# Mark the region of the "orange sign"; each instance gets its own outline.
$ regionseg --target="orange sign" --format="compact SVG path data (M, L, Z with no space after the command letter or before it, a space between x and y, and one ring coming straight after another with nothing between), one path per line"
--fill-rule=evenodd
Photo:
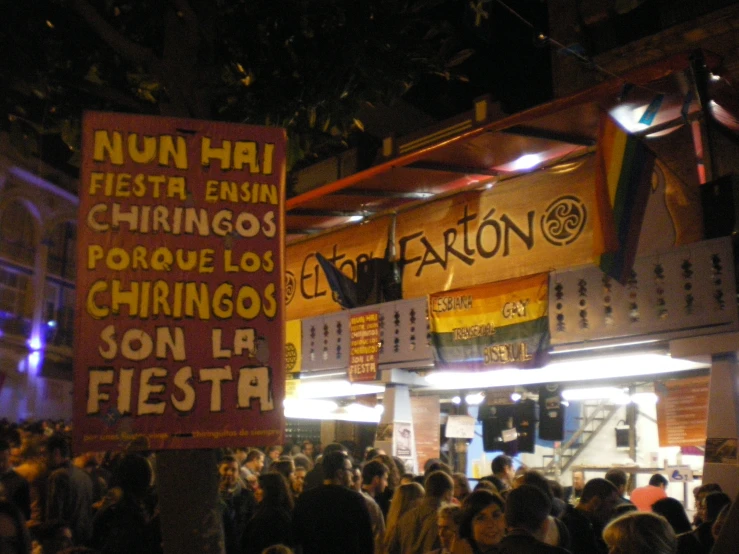
M709 387L709 377L695 377L660 383L657 392L659 399L657 406L657 418L660 447L675 446L704 446L706 441Z
M379 315L377 311L355 314L350 317L350 358L348 374L350 382L363 381L374 381L377 377L380 338L379 327Z

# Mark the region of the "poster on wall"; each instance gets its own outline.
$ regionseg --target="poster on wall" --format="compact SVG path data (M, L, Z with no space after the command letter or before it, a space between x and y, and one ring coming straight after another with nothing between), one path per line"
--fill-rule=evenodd
M134 446L147 449L185 449L282 443L285 351L283 272L284 232L285 132L281 129L196 120L95 112L86 113L83 122L83 158L80 193L75 351L74 447L81 450L120 450Z
M350 317L350 359L348 371L349 382L373 381L377 379L380 337L379 322L379 315L376 311L353 314Z
M531 276L429 295L429 322L431 341L437 366L474 369L519 368L541 367L544 363L549 344L548 307L548 274L539 274Z
M701 377L687 378L662 382L655 389L659 399L657 406L657 422L660 447L677 446L704 446L706 442L706 436L708 412L709 382L710 377Z

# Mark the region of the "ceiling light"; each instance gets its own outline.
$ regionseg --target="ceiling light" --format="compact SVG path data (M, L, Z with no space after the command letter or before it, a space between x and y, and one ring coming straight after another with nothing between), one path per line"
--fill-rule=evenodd
M454 396L451 400L452 403L456 405L459 405L461 402L461 397L459 396Z
M328 398L382 393L385 389L383 385L352 383L346 380L328 379L316 379L306 382L301 379L301 382L298 394L300 398Z
M512 393L510 396L510 397L513 402L517 402L521 400L522 396L521 394L517 393Z
M570 401L595 400L619 398L626 394L623 389L612 387L594 387L596 388L568 389L562 391L562 397L566 400Z
M524 370L513 368L488 371L440 371L431 373L424 378L431 389L443 390L477 388L488 388L556 382L588 381L602 379L626 378L684 371L707 367L711 363L707 360L696 361L673 358L668 355L652 354L626 354L611 356L604 356L551 363L542 368Z
M530 169L543 162L544 158L538 154L526 154L521 156L509 164L508 165L511 171Z
M469 405L479 405L484 401L485 397L484 393L478 391L478 393L467 395L465 398L466 403Z
M348 217L348 219L350 223L359 222L365 219L363 215L353 215Z

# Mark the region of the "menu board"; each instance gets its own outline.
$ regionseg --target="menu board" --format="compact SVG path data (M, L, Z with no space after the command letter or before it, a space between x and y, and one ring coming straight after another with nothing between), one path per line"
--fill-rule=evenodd
M657 392L659 399L657 406L657 416L660 447L675 446L704 446L706 441L709 387L709 376L661 382L657 387Z
M419 471L422 471L426 461L432 458L439 458L440 454L440 440L439 436L440 424L440 402L438 396L411 396L411 407L417 459Z

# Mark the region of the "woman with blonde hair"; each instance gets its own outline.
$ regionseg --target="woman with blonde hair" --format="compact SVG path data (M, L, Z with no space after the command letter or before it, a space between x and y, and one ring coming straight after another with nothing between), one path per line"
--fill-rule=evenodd
M423 497L425 492L423 487L417 483L402 484L396 489L391 501L389 510L386 519L385 547L386 551L395 531L399 520L405 513L416 505L419 500Z
M609 548L609 554L675 554L677 550L677 538L672 527L664 517L650 512L630 512L610 522L603 531L603 538Z

